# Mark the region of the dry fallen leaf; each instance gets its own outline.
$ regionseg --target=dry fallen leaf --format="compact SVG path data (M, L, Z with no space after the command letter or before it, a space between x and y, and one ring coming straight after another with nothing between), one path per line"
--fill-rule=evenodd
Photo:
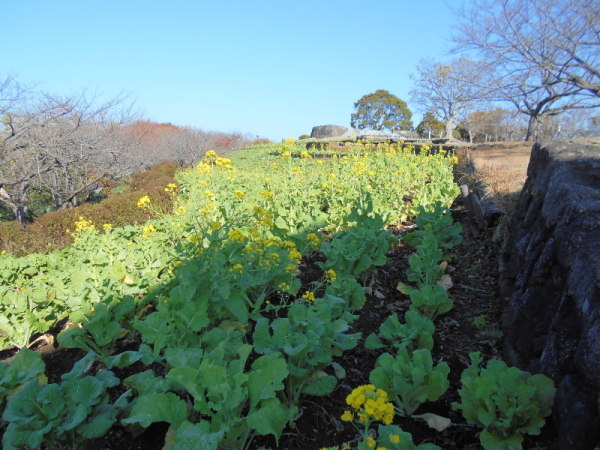
M437 283L439 285L443 287L445 291L449 291L448 290L453 287L452 279L451 278L448 274L444 274Z
M440 432L444 430L451 425L451 419L444 417L431 413L426 413L418 415L414 415L411 417L423 419L427 424L431 428L435 429L436 431Z

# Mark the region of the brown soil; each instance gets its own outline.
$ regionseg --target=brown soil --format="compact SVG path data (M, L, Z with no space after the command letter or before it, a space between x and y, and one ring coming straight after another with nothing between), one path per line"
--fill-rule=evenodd
M394 422L413 435L415 443L431 442L447 449L481 449L478 438L478 429L465 423L460 413L452 410L451 403L458 400L461 372L469 363L468 352L480 351L485 359L501 357L501 333L499 329L501 307L497 293L497 244L491 244L491 230L476 238L463 233L465 241L453 250L457 256L447 269L454 284L449 293L454 302L454 308L447 314L437 319L433 353L435 362L444 361L450 365L450 389L440 400L422 405L417 412L422 413L428 412L451 418L453 424L441 433L431 429L422 421L396 417ZM352 425L341 421L340 416L346 408L345 397L357 386L369 383L368 376L382 350L366 350L363 345L364 338L376 330L389 315L396 312L402 317L411 300L396 289L398 282L406 280L407 256L414 250L400 241L399 245L390 252L388 262L368 282L370 293L357 321L353 325L354 331L362 333L363 339L356 348L348 352L337 361L347 370L347 377L340 382L333 394L327 397L309 397L304 400L299 418L285 430L277 446L272 437L257 437L250 448L315 449L356 441L358 436ZM88 449L162 449L167 424L153 424L142 434L134 438L121 426L115 425L105 437L89 443ZM80 350L58 349L44 354L49 382L56 382L84 354ZM539 436L526 436L524 443L524 449L554 449L555 437L550 422ZM135 372L148 369L139 363L122 371L114 371L123 379ZM459 199L453 210L455 220L463 222L465 218ZM308 282L316 266L307 261L302 282ZM485 317L485 324L477 327L473 319L481 316ZM6 425L0 421L0 433ZM11 356L6 350L2 356ZM127 347L136 345L128 341Z

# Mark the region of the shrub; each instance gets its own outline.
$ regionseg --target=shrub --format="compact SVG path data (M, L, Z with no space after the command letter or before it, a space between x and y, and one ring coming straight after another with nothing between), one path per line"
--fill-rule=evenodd
M16 221L0 223L0 249L17 256L21 256L31 253L45 253L65 247L72 242L72 238L65 230L73 228L75 222L81 216L100 226L105 223L109 223L116 227L132 224L144 223L152 217L150 212L137 207L137 202L141 196L147 195L151 197L154 205L162 210L169 211L172 206L172 198L164 191L167 184L175 182L174 175L178 169L178 165L173 162L163 162L152 167L148 170L134 174L126 191L120 194L112 195L98 203L87 203L75 208L57 210L45 214L39 217L30 225L23 227Z

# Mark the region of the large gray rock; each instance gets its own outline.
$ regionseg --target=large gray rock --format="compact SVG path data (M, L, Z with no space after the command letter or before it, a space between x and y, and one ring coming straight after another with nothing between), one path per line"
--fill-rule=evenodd
M312 138L319 139L325 138L342 136L346 132L349 130L345 127L336 125L322 125L313 127L310 137Z
M528 176L510 224L510 233L501 258L501 293L507 302L503 319L505 357L508 362L531 372L546 374L554 380L557 388L553 415L563 449L591 449L600 445L600 139L598 142L582 141L559 141L544 145L535 144L528 168Z

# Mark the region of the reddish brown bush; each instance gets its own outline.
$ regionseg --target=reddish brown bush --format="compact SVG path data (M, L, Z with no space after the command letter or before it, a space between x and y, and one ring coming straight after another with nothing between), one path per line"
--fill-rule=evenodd
M75 208L57 210L38 217L32 224L22 227L15 221L0 223L0 249L17 256L40 252L44 253L67 246L72 242L72 238L65 230L74 228L74 223L81 216L99 226L103 224L111 224L116 227L131 224L142 224L152 217L150 212L137 208L137 202L141 196L148 195L152 200L153 205L164 211L169 211L172 207L172 199L165 191L165 187L170 183L176 183L174 175L178 168L177 163L165 162L153 166L150 170L138 173L133 176L127 191L119 194L112 195L99 203L87 203Z

